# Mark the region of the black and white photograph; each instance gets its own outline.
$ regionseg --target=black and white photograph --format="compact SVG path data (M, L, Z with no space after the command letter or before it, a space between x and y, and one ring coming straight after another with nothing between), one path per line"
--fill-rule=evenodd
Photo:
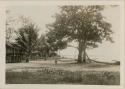
M123 73L122 68L124 64L123 57L123 40L122 18L121 12L122 12L120 4L60 4L51 4L53 5L48 4L44 5L43 4L35 5L21 4L17 3L19 4L6 5L5 12L6 19L5 20L5 80L5 84L9 85L24 84L41 84L51 85L49 84L56 85L93 85L120 86L122 82L121 77Z

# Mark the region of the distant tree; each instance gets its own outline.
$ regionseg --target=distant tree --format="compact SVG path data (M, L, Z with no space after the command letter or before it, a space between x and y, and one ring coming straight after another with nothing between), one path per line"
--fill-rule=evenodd
M64 46L64 42L59 41L57 42L56 43L54 39L56 38L52 37L51 33L48 33L45 35L42 34L40 38L38 40L37 45L37 49L43 54L41 56L45 58L46 61L48 56L49 57L52 56L52 52L54 56L55 54L54 53L59 49L63 49Z
M29 24L31 24L31 22L32 22L30 18L20 15L18 16L13 16L11 13L13 12L9 10L6 10L6 41L10 41L8 42L14 41L16 37L15 36L19 28L23 27Z
M50 41L59 42L59 41L64 42L70 42L74 40L75 41L78 43L78 52L79 50L78 59L78 63L85 63L90 62L89 58L86 51L87 48L93 48L98 47L98 43L102 43L103 39L104 40L108 41L113 42L111 35L113 33L111 29L111 24L105 21L104 17L102 15L101 11L105 10L103 5L89 5L87 6L61 6L60 9L61 9L60 13L59 13L55 15L55 19L56 19L54 23L50 24L47 25L47 26L50 31L49 33L50 35L51 40Z
M47 43L46 35L41 34L41 36L38 40L37 43L37 48L40 53L41 51L41 56L45 58L46 61L48 56L49 58L50 47L49 43Z
M16 39L17 44L22 48L23 48L25 52L26 52L28 57L30 58L31 56L31 54L34 50L37 42L38 36L38 28L33 24L28 24L30 25L26 25L18 30L20 31L18 33L17 31L18 37Z
M14 30L13 24L15 23L16 19L13 17L9 16L10 11L8 10L6 10L7 17L6 20L6 41L10 42L12 39L13 35L15 28Z

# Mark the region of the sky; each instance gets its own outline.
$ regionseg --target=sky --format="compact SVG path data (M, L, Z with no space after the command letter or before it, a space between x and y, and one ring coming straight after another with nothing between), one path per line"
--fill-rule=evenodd
M119 60L120 58L120 8L119 6L115 7L108 7L110 6L106 7L105 9L102 13L102 15L106 17L106 21L107 21L112 24L112 28L111 29L113 30L114 34L113 33L113 38L115 42L116 43L105 42L104 43L99 45L99 47L91 50L87 50L89 56L92 57L96 58L98 55L98 57L100 56L104 58L106 60ZM7 7L7 10L10 10L9 15L13 17L16 16L14 17L22 15L28 17L30 17L31 18L33 22L35 22L38 27L39 27L40 31L39 30L39 35L41 34L45 34L48 29L46 28L46 24L48 24L54 22L55 19L53 18L54 14L58 12L59 10L57 6L11 6ZM61 50L60 53L63 57L64 56L77 57L78 51L74 48L68 48L63 50Z

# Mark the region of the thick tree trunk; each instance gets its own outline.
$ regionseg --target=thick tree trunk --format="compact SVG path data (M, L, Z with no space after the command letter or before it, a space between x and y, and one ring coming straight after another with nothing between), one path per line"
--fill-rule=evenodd
M79 41L79 45L78 52L79 50L78 59L78 63L82 63L83 59L83 44L80 42Z
M78 52L79 50L78 59L78 63L86 63L87 62L86 55L87 57L86 52L86 47L85 42L79 42L79 47Z

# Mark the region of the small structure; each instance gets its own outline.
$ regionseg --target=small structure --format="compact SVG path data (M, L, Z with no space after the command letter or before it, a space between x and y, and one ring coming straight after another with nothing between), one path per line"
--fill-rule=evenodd
M25 54L24 50L19 46L17 44L13 44L9 42L6 42L6 63L13 63L22 62L20 61L25 60L26 55Z

